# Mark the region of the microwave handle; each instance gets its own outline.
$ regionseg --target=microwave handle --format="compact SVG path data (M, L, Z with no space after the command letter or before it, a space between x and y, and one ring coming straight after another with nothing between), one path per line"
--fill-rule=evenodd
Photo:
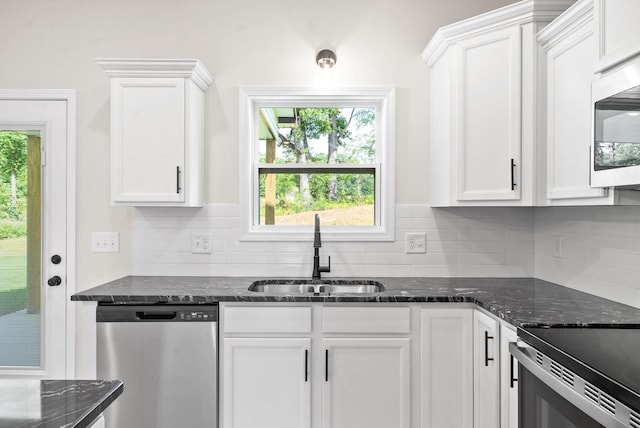
M591 164L592 158L591 158L593 151L593 143L591 144L589 144L589 162L586 164L589 165L589 187L591 187Z

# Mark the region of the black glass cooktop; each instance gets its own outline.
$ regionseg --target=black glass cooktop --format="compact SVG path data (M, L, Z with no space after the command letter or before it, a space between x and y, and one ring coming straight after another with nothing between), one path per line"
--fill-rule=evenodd
M518 330L518 334L521 339L591 383L636 411L640 411L640 325L633 326L599 327L526 327Z

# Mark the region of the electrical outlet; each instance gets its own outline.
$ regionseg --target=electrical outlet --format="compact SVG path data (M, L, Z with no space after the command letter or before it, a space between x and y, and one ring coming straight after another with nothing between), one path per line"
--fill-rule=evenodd
M423 233L407 233L405 236L405 253L426 253L426 233L422 232Z
M553 253L554 257L561 258L563 257L563 240L562 236L557 235L555 236L554 237L554 251Z
M192 233L191 238L191 253L212 253L212 237L211 233Z
M91 232L91 252L119 252L119 232Z

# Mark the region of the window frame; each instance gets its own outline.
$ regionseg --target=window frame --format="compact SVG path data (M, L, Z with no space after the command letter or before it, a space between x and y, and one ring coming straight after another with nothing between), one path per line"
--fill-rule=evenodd
M340 226L322 225L322 241L394 241L395 192L395 89L391 87L324 88L272 87L240 87L239 92L239 137L241 232L243 241L307 241L313 239L312 225L297 226L260 225L259 220L260 197L259 190L259 169L273 168L275 164L259 163L259 144L258 131L259 109L263 107L354 107L363 106L376 108L376 162L372 164L360 164L352 165L340 164L329 167L325 164L305 164L304 169L374 168L376 185L375 226ZM302 167L284 167L277 164L276 169L294 170ZM320 214L322 224L322 211Z

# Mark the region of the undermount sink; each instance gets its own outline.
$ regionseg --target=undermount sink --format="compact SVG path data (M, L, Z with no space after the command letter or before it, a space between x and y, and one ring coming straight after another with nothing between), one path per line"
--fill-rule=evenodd
M286 294L305 294L320 295L343 294L372 294L384 291L384 287L381 283L371 280L327 280L283 279L273 279L269 280L261 280L253 282L248 290L254 292Z

